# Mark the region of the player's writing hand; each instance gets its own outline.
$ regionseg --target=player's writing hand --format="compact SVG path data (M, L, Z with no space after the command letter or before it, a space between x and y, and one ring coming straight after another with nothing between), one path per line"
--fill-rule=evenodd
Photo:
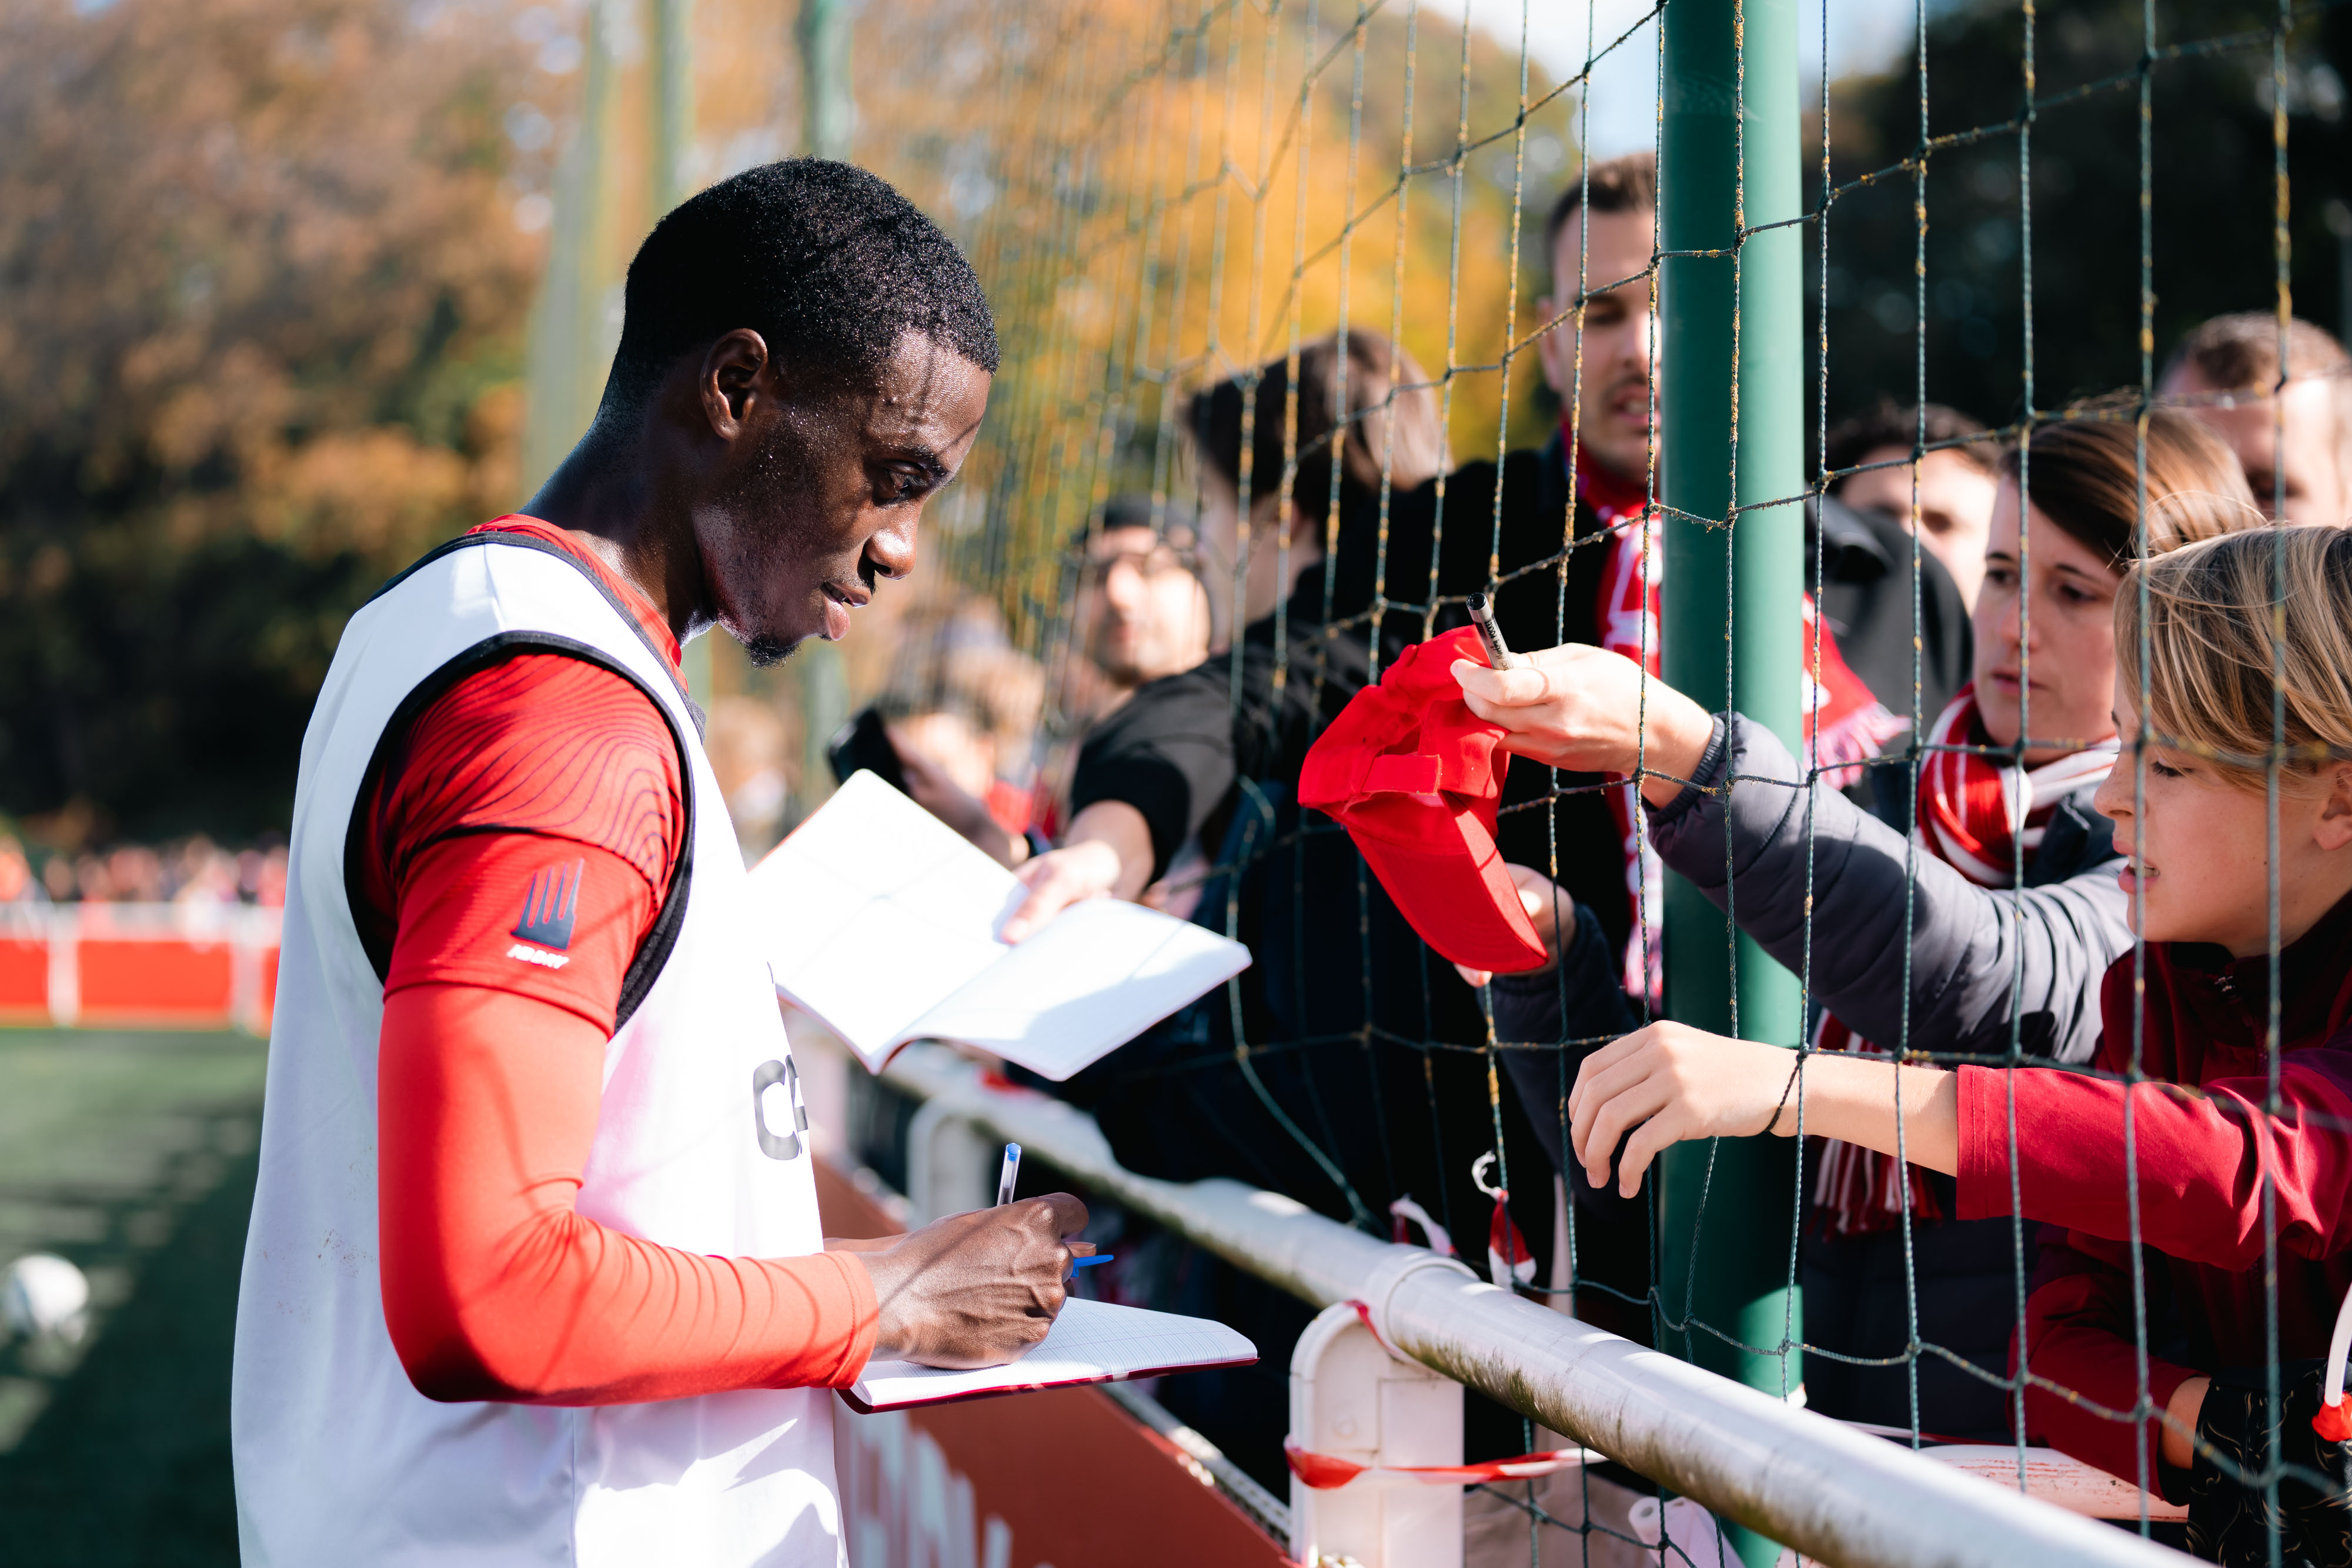
M1574 903L1568 894L1539 871L1517 864L1507 864L1505 869L1512 880L1547 956L1547 968L1559 960L1559 931L1572 922ZM1455 964L1456 972L1473 988L1486 986L1492 979L1492 972Z
M905 1237L885 1251L854 1253L872 1275L880 1314L873 1358L962 1369L1003 1364L1016 1360L1045 1338L1064 1301L1071 1258L1093 1254L1094 1244L1068 1240L1087 1224L1087 1207L1073 1195L1055 1194L942 1218Z
M1714 1035L1664 1020L1619 1039L1586 1059L1569 1098L1571 1147L1595 1187L1606 1187L1612 1154L1616 1155L1620 1193L1633 1197L1649 1164L1664 1147L1682 1140L1755 1134L1769 1130L1794 1134L1798 1105L1791 1080L1798 1054L1786 1049Z
M1671 800L1701 760L1712 732L1712 718L1688 698L1654 679L1644 687L1641 668L1628 658L1598 647L1571 643L1527 654L1522 667L1501 672L1475 661L1457 660L1452 669L1472 713L1507 730L1505 748L1550 766L1585 772L1632 774L1637 768L1668 779L1645 779L1644 794L1656 806Z

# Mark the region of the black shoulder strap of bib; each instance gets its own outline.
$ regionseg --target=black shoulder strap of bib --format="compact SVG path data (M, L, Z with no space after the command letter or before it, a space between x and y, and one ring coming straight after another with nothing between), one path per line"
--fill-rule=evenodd
M365 807L378 787L392 754L426 707L466 677L520 654L542 653L574 658L614 673L641 691L660 716L679 758L685 809L683 829L661 909L625 973L615 1017L615 1031L628 1021L660 974L677 941L690 894L697 821L691 752L668 706L638 674L597 647L550 632L499 632L468 647L427 675L399 704L376 741L346 826L343 870L346 901L357 927ZM593 572L567 551L528 535L465 535L434 550L388 582L374 597L380 598L425 565L457 549L490 542L536 549L568 563L596 585L626 622L659 655L635 618ZM362 931L362 945L380 982L389 977L389 945L373 941ZM699 726L701 714L689 701L687 706Z

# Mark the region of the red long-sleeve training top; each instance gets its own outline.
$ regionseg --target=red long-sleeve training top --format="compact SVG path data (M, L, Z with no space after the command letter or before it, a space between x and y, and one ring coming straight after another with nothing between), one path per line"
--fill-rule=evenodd
M651 699L619 674L564 654L523 652L457 681L383 746L383 769L354 814L354 915L363 943L387 975L378 1075L380 1272L387 1328L413 1383L432 1398L587 1405L677 1398L738 1388L846 1385L863 1369L874 1344L877 1309L867 1270L844 1253L785 1259L711 1258L657 1245L582 1218L572 1208L598 1122L604 1061L626 969L658 914L687 832L683 758ZM575 920L560 967L514 961L512 930L535 877L551 873L576 886ZM487 526L556 543L594 571L674 666L680 650L653 606L565 532L534 519L509 517Z
M2011 1090L2022 1214L2047 1223L2022 1327L2030 1372L2113 1412L2131 1409L2140 1394L2131 1277L2124 1111L2130 1103L2142 1243L2149 1249L2151 1339L2175 1329L2186 1349L2178 1362L2149 1356L2147 1392L2157 1412L2188 1377L2264 1364L2272 1351L2265 1327L2263 1172L2273 1178L2280 1358L2321 1357L2352 1271L2352 897L2281 953L2282 1049L2278 1113L2267 1114L2268 956L2232 961L2221 948L2180 943L2148 946L2140 1069L2147 1082L2123 1083L2132 1055L2136 959L2127 954L2105 974L2097 1076L2050 1069L1958 1069L1959 1218L2011 1214ZM2028 1435L2125 1479L2159 1483L2157 1422L2119 1422L2043 1387L2027 1388Z

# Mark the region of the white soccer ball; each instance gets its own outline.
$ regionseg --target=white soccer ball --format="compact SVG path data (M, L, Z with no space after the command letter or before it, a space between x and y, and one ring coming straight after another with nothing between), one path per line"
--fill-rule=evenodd
M77 1342L86 1331L90 1291L86 1275L70 1261L52 1254L37 1253L18 1258L0 1277L0 1318L14 1333L30 1338L50 1334Z

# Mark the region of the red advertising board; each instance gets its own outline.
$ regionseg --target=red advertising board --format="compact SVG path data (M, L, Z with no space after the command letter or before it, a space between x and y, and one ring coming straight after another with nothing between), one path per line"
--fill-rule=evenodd
M49 946L46 938L0 933L0 1024L26 1025L47 1024L51 1019L48 990Z
M1096 1389L1072 1387L862 1417L835 1402L836 1455L849 1563L860 1568L1281 1568L1289 1562L1280 1546L1211 1484L1177 1448ZM845 1237L884 1235L897 1228L872 1200L820 1159L814 1166L826 1235Z

